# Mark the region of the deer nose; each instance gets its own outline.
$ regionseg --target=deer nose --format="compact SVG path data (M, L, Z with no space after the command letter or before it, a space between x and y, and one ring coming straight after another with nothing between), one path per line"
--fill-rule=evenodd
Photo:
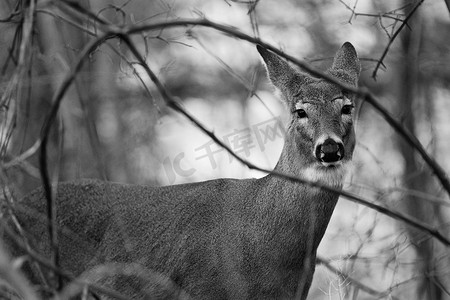
M328 163L333 163L339 161L344 158L344 147L341 141L338 142L331 138L327 138L323 143L319 144L316 146L315 155L317 159L321 162Z

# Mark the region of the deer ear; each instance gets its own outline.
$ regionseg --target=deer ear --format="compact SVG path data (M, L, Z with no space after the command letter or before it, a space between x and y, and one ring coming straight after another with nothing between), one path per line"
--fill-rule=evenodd
M347 42L342 45L342 47L338 51L335 56L330 72L337 77L356 85L360 74L361 66L355 49L351 43Z
M265 63L269 78L275 87L277 87L288 99L293 88L293 85L301 84L305 78L305 76L296 70L278 56L259 45L257 45L257 49L263 59Z

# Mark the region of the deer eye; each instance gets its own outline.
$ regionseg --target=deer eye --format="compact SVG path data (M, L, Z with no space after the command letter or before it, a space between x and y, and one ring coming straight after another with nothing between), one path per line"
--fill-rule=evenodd
M298 118L303 119L303 118L307 118L308 116L305 110L303 109L299 109L295 111L296 114Z
M351 114L352 110L355 107L352 105L344 105L342 108L341 113L347 115Z

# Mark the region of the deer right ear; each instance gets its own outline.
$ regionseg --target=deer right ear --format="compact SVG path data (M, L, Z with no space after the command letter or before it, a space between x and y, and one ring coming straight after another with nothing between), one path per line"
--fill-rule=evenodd
M331 70L330 68L331 73L344 80L349 81L353 84L356 85L360 74L361 66L355 49L351 43L347 42L342 45L342 46L338 51L335 56Z
M289 96L291 89L292 91L291 85L298 81L303 79L303 75L290 66L288 63L280 58L275 54L271 52L259 45L257 45L257 49L263 59L265 63L269 78L272 83L276 87L287 97Z

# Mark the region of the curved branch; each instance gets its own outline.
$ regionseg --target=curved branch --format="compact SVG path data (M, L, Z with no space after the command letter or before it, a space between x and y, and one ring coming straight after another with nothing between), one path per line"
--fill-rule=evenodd
M69 280L73 283L82 286L86 286L92 291L102 294L106 295L115 299L130 300L130 298L119 293L115 291L102 286L97 285L78 278L73 277L73 275L61 269L46 258L41 256L40 254L36 252L25 244L18 238L7 224L5 220L0 219L1 228L13 241L16 245L24 251L30 258L38 263L42 266L49 270L50 270L64 278Z
M75 78L80 69L85 58L94 49L110 37L107 33L90 42L82 51L80 57L71 71L61 85L52 100L52 107L44 122L40 135L41 135L41 144L39 160L40 166L40 171L43 183L45 194L47 201L47 215L50 222L48 224L48 228L51 244L51 249L54 256L54 263L56 267L58 267L59 255L57 240L55 206L55 202L52 196L52 191L49 173L47 167L47 147L50 130L54 123L61 103L66 92Z

